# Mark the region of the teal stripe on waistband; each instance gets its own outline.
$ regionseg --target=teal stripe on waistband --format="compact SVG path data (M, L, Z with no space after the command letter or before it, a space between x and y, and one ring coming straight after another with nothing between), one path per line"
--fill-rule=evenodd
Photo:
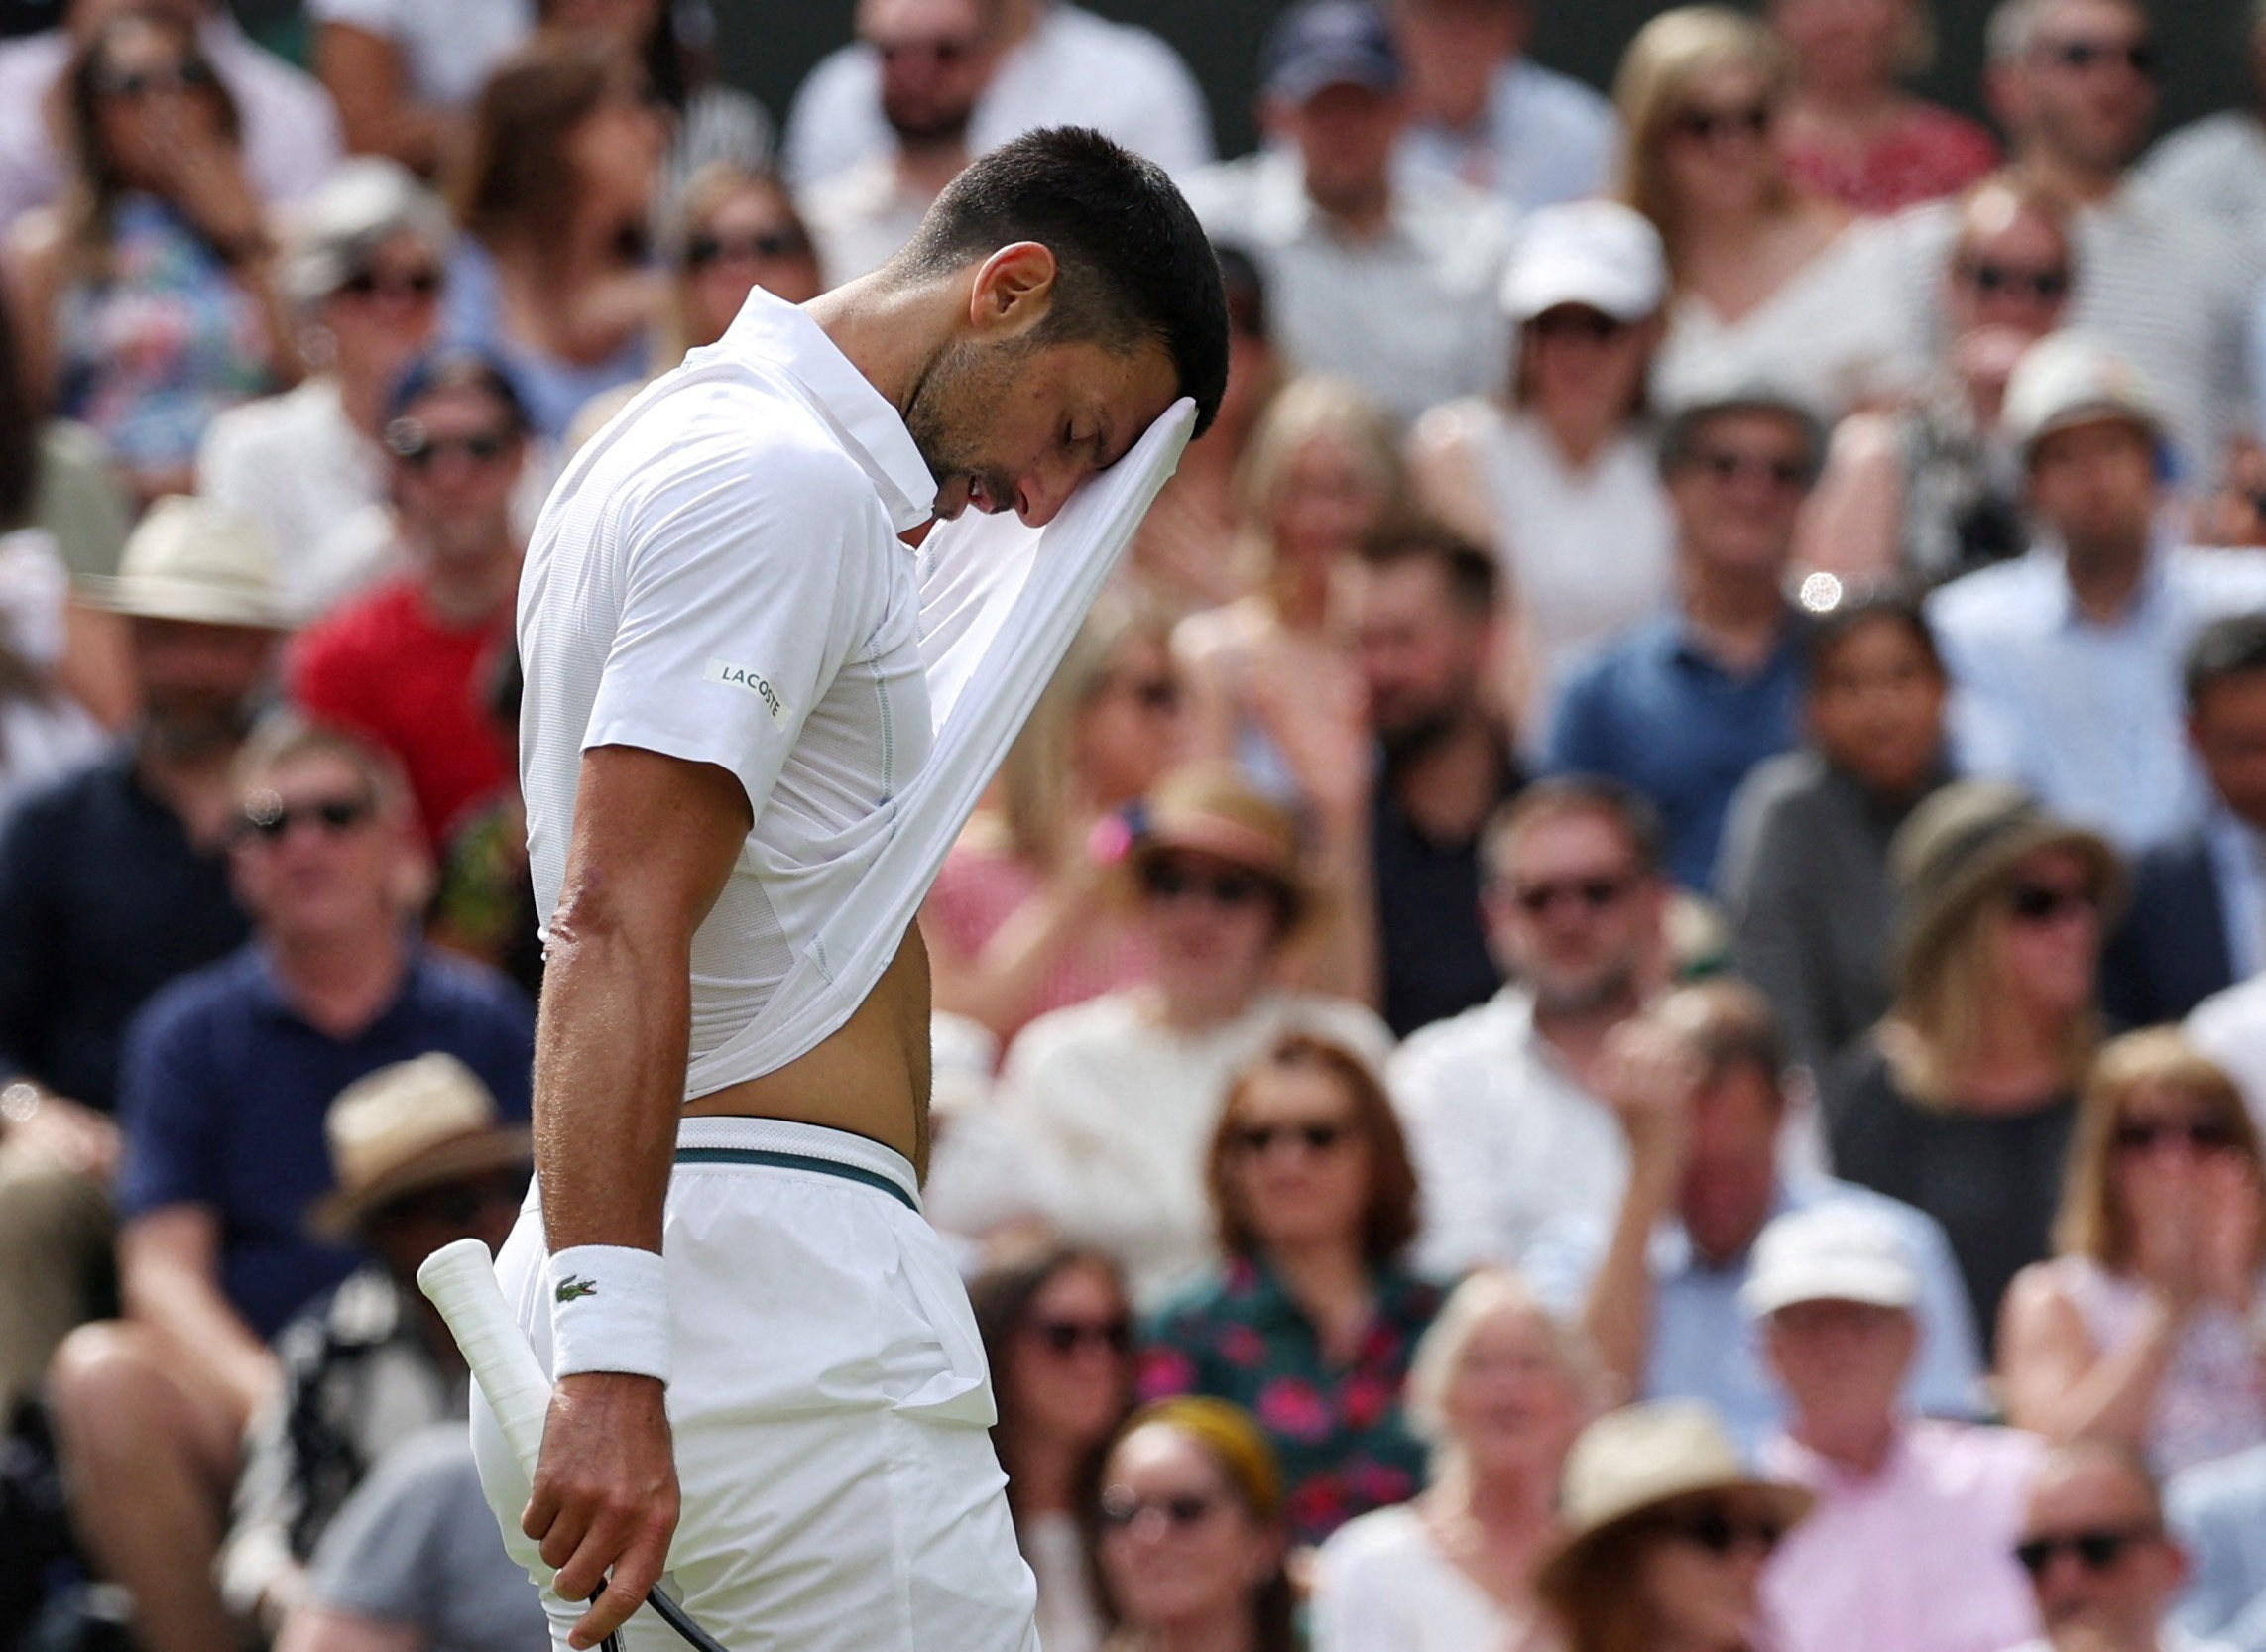
M814 1172L868 1185L891 1195L917 1215L918 1206L913 1197L892 1178L865 1168L819 1157L778 1151L722 1147L679 1147L673 1156L678 1163L735 1163Z

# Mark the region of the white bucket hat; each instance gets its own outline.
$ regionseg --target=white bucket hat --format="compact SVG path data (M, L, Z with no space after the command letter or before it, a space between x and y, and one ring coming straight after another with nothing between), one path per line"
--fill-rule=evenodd
M1909 1311L1920 1299L1921 1281L1901 1233L1884 1216L1853 1201L1838 1200L1776 1217L1762 1231L1755 1243L1749 1275L1739 1294L1742 1308L1756 1320L1798 1303L1813 1301L1846 1301Z
M134 617L284 630L292 626L274 579L275 554L268 532L258 521L208 500L173 494L154 502L126 543L117 576L87 581L90 597L103 608Z
M2081 332L2060 330L2040 338L2022 354L2008 382L2002 418L2006 432L2026 456L2043 437L2060 430L2108 419L2134 423L2159 439L2164 431L2162 414L2143 374L2108 342Z
M1581 304L1630 324L1656 312L1665 298L1668 281L1665 253L1656 229L1643 215L1617 201L1588 200L1537 209L1521 226L1498 291L1499 306L1514 323L1523 323L1561 304Z

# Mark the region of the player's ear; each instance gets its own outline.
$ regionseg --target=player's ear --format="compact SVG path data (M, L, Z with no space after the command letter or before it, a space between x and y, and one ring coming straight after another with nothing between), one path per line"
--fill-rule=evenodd
M1058 267L1052 251L1041 243L1024 241L1003 247L980 264L970 294L970 324L977 333L1006 338L1025 331L1042 320L1050 308Z

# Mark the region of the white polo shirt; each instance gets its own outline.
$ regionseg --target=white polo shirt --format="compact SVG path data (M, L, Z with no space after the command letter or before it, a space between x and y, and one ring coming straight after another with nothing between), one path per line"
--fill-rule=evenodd
M934 482L897 413L803 311L756 290L726 336L642 393L579 451L544 506L519 595L519 641L526 678L520 761L537 910L547 916L559 898L583 751L620 744L726 768L745 786L755 821L724 889L692 940L689 1099L777 1069L845 1022L887 967L951 843L1183 444L1190 414L1167 414L1108 476L1084 488L1042 533L1004 516L942 525L916 553L896 536L930 519Z

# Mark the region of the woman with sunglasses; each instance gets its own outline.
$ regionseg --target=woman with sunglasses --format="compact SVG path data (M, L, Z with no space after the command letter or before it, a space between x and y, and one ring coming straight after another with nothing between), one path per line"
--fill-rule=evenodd
M95 428L131 489L142 501L190 489L197 444L215 413L297 377L299 367L259 197L243 167L237 105L201 53L192 28L169 13L133 10L113 14L78 50L60 85L75 174L62 203L28 214L11 229L7 268L26 378L43 408Z
M1233 1401L1255 1415L1285 1467L1285 1519L1294 1542L1315 1545L1355 1515L1413 1496L1420 1484L1423 1455L1401 1409L1400 1396L1416 1341L1439 1309L1440 1293L1400 1264L1415 1230L1416 1179L1395 1114L1372 1070L1351 1049L1293 1032L1237 1075L1214 1132L1205 1168L1222 1257L1213 1272L1162 1309L1143 1338L1141 1387L1144 1397L1197 1391Z
M825 286L811 239L785 186L775 175L720 161L693 175L678 203L681 227L673 245L673 273L658 363L664 370L675 365L686 351L718 341L736 317L751 291L759 288L790 303L800 304L819 295Z
M1585 1338L1543 1306L1515 1273L1481 1268L1459 1284L1417 1346L1407 1384L1410 1421L1431 1446L1430 1486L1412 1503L1371 1511L1341 1527L1316 1556L1312 1614L1316 1652L1520 1652L1557 1644L1534 1590L1535 1567L1558 1534L1556 1505L1566 1455L1597 1407L1603 1373Z
M1098 1251L1058 1245L1030 1257L998 1263L970 1282L970 1297L993 1378L999 1417L991 1437L1008 1481L1007 1494L1019 1548L1038 1582L1038 1635L1047 1652L1096 1652L1103 1627L1086 1561L1106 1452L1133 1404L1130 1308L1116 1265Z
M1809 1511L1813 1498L1807 1490L1751 1475L1717 1417L1698 1401L1662 1400L1612 1411L1590 1425L1575 1442L1565 1470L1560 1510L1562 1533L1541 1566L1536 1589L1562 1622L1564 1652L1756 1652L1759 1577L1780 1538Z
M936 1008L980 1020L1006 1045L1032 1017L1148 980L1151 964L1145 939L1124 911L1105 909L1111 850L1123 848L1116 813L1143 796L1173 763L1180 740L1180 687L1168 649L1169 629L1160 613L1126 592L1108 593L1090 614L1002 767L993 807L981 808L948 855L921 914L929 950Z
M2056 1438L2106 1437L2143 1452L2164 1475L2266 1442L2266 1380L2255 1333L2266 1244L2266 1169L2258 1130L2231 1079L2173 1028L2161 1027L2126 1035L2104 1046L2086 1084L2056 1235L2056 1257L2023 1270L2008 1293L2001 1336L2001 1383L2010 1422Z
M1215 1398L1181 1397L1144 1407L1120 1429L1107 1455L1097 1504L1096 1567L1113 1626L1103 1652L1298 1652L1294 1591L1285 1569L1282 1475L1266 1439L1247 1413Z
M1613 90L1625 137L1618 193L1660 230L1673 279L1666 335L1653 369L1652 394L1668 409L1736 385L1763 383L1800 398L1827 418L1903 392L1918 375L1896 270L1875 227L1854 223L1848 208L1810 194L1791 178L1775 142L1793 80L1784 49L1759 21L1724 6L1698 4L1661 13L1636 34L1621 60Z
M1826 1133L1835 1174L1921 1208L1946 1229L1979 1327L1990 1334L2008 1284L2022 1267L2046 1257L2077 1111L2076 1092L2097 1045L2096 978L2103 922L2121 899L2123 873L2113 850L2098 835L2048 814L2019 789L1999 782L1964 780L1944 787L1915 809L1891 842L1889 861L1897 886L1891 1007L1884 1018L1832 1065L1821 1086Z

